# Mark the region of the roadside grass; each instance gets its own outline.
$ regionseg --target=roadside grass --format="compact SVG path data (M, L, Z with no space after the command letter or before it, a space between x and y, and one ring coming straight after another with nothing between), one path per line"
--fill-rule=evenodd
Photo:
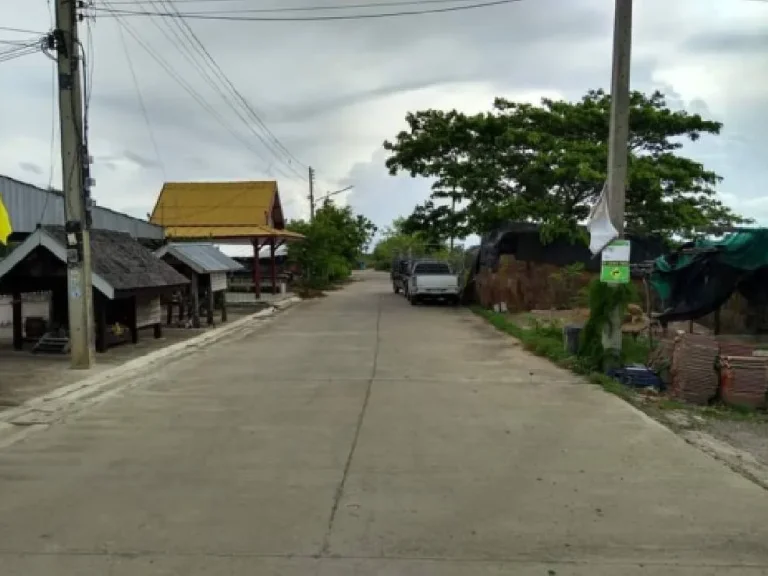
M497 329L519 340L525 349L539 356L546 358L561 367L583 376L590 382L646 411L654 409L662 412L681 411L696 414L704 418L735 421L748 421L768 423L768 413L744 407L717 405L703 407L690 405L674 399L662 396L654 398L651 405L648 397L639 393L602 373L590 369L577 357L565 351L561 325L557 323L542 322L533 320L526 326L521 326L506 314L488 310L478 306L474 306L470 309L477 315L483 318ZM645 364L649 350L648 339L636 338L627 335L624 339L623 345L627 364Z
M512 321L506 314L491 311L478 306L474 306L470 309L476 314L485 319L497 329L512 336L520 341L525 349L537 355L548 359L559 366L570 370L585 377L592 383L600 386L607 391L623 398L628 399L633 395L631 390L606 375L592 370L581 362L579 358L569 353L565 350L561 326L557 323L539 322L534 321L526 327L521 326ZM641 352L641 347L635 343L624 342L628 345L628 362L640 361L631 358L639 356Z

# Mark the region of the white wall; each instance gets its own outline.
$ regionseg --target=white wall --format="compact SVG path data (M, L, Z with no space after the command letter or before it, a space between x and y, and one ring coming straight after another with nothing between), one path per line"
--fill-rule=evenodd
M46 292L45 294L22 294L22 321L28 317L33 316L43 317L48 320L49 312L49 296ZM0 296L0 326L7 326L12 325L12 297L8 296Z

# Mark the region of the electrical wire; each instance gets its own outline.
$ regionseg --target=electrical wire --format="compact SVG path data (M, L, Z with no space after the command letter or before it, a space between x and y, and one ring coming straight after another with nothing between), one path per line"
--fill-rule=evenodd
M34 34L40 36L45 35L45 32L33 30L17 28L10 27L0 26L0 31L5 31L17 33L30 34Z
M164 165L150 120L144 100L130 54L122 27L118 27L120 38L136 93L140 109L145 121L151 142L164 179L162 180L167 181L167 177Z
M174 69L165 59L154 51L150 45L142 39L129 23L125 21L118 15L116 18L118 25L123 27L160 67L175 81L208 113L237 140L256 155L260 155L260 151L254 148L252 143L235 130L227 122L205 98L191 86L189 82L177 72Z
M389 2L371 2L356 4L336 4L313 6L302 6L244 9L232 10L236 12L259 13L304 12L327 11L354 9L387 8L392 7L422 5L455 4L469 0L396 0ZM164 0L170 4L205 4L242 2L245 0ZM110 4L117 5L137 6L141 2L136 0L110 0Z
M234 96L235 104L240 104L246 113L263 131L266 135L266 139L260 134L251 129L268 150L276 159L284 164L302 180L306 180L304 173L297 170L293 165L292 160L304 168L308 167L289 151L268 127L253 107L243 96L213 57L191 27L186 22L180 15L177 21L179 27L196 48L198 53L221 82L229 88L230 96ZM169 6L172 11L178 13L175 7L166 0L159 0L161 4ZM230 101L223 94L225 101Z
M13 46L28 46L33 44L39 40L35 38L36 39L24 40L6 40L0 39L0 44L4 45Z
M40 51L39 45L33 45L31 46L21 46L2 51L0 51L0 63L8 62L28 55L34 54Z
M105 8L95 6L91 7L92 10L113 16L125 16L174 17L181 16L188 19L252 22L308 22L354 20L390 18L455 12L486 8L519 2L522 0L491 0L485 2L456 6L410 11L382 12L367 14L315 16L283 17L259 17L240 15L235 11L203 12L192 13L184 12L177 14L165 12L140 11L123 9Z
M224 87L231 85L230 81L217 65L200 41L188 25L180 19L173 19L163 21L171 34L157 22L153 20L153 23L174 46L180 51L182 55L197 71L212 90L217 93L234 112L252 134L258 138L262 143L278 160L283 162L295 175L288 174L280 166L276 167L281 176L291 179L297 177L302 178L303 174L294 169L265 138L265 137L254 129L249 120L248 115L238 108L238 101L228 94ZM269 173L274 163L267 160L261 151L249 146L252 151L263 161ZM157 2L149 0L150 6L157 7ZM199 55L203 55L203 63L198 60ZM207 61L208 56L212 64ZM204 64L208 66L207 70Z
M181 53L184 57L197 71L208 85L215 92L222 98L229 108L233 110L240 120L253 132L247 120L231 101L220 85L197 60L196 54L190 47L187 42L188 38L184 34L184 30L181 28L181 33L173 26L174 22L180 28L173 18L163 22L175 38L175 41L159 23L152 21L155 25L164 35ZM265 165L269 165L268 160L262 155L261 151L254 148L250 148L262 161ZM150 5L156 6L153 0L149 0ZM284 176L290 178L290 175L282 174Z

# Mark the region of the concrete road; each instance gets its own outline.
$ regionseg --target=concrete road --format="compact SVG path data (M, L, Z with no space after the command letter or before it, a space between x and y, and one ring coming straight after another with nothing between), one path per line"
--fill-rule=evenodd
M463 309L412 306L392 293L384 276L368 274L365 280L327 298L303 303L257 334L209 347L195 358L165 367L145 382L0 452L0 575L5 576L304 575L339 576L657 575L768 575L768 494L620 401L527 354Z

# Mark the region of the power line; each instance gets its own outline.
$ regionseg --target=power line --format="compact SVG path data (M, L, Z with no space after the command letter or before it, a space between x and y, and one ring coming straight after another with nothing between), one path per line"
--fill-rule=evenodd
M257 134L259 138L275 157L279 160L287 164L287 166L304 180L303 174L298 172L292 164L291 159L301 166L306 167L295 155L290 152L268 127L251 105L243 96L213 57L190 26L185 21L182 16L179 16L178 21L184 28L187 31L188 35L198 47L198 52L203 55L203 59L208 61L214 71L218 76L228 87L249 115L264 131L267 135L274 143L276 150L265 141L261 136ZM172 10L178 14L178 10L166 0L159 0L170 6ZM287 163L281 158L281 154L286 155L289 160Z
M120 38L136 93L140 109L146 124L152 146L153 146L157 160L160 166L164 181L167 180L167 176L159 149L144 101L130 54L122 27L118 27Z
M120 15L116 15L116 20L119 26L122 26L161 68L178 84L207 112L239 142L257 155L261 153L254 148L252 144L234 129L232 127L201 94L194 89L187 80L178 73L174 69L165 59L154 51L150 45L142 39L129 23L125 21Z
M93 6L91 10L115 16L119 15L126 16L175 17L180 16L189 19L253 22L305 22L374 19L412 16L456 12L485 8L518 2L522 0L492 0L485 2L449 7L410 11L383 12L368 14L287 17L259 17L240 15L235 11L206 12L190 13L186 12L180 13L141 11L97 7Z
M13 46L23 46L25 47L34 44L40 40L37 38L27 40L6 40L0 39L0 44L4 45Z
M238 117L252 134L257 137L264 146L276 159L284 164L297 176L303 179L303 174L299 172L276 151L264 137L249 123L248 112L253 112L246 106L246 115L238 106L238 99L239 93L227 76L221 69L194 32L182 18L178 17L170 19L182 33L177 31L167 19L165 23L179 42L178 46L157 22L153 22L169 40L173 44L180 49L181 53L200 74L212 89L219 94L227 105ZM274 163L268 160L257 151L257 155L269 169ZM256 114L256 120L265 130L271 134L259 117ZM282 175L288 178L294 178L279 167L276 167ZM233 102L232 92L228 94L224 87L228 87L236 95ZM203 63L207 65L207 69L198 61L197 56L202 56ZM155 6L154 0L149 0L150 5ZM210 76L209 69L213 72L214 79ZM252 119L255 113L250 113ZM164 0L160 0L161 5ZM174 11L174 7L170 6Z
M0 51L0 63L6 62L29 55L37 53L40 50L38 45L34 45L30 46L21 46L2 51Z
M42 36L46 33L39 31L26 29L16 28L10 27L0 26L0 30L5 31L17 33L29 34L33 34Z
M352 9L387 8L391 7L421 5L454 4L466 2L470 0L397 0L389 2L371 2L356 4L337 4L313 6L298 6L288 7L244 9L231 10L234 12L255 13L272 13L328 11ZM170 4L204 4L243 2L245 0L164 0ZM131 5L136 6L141 1L133 0L110 0L110 5Z

